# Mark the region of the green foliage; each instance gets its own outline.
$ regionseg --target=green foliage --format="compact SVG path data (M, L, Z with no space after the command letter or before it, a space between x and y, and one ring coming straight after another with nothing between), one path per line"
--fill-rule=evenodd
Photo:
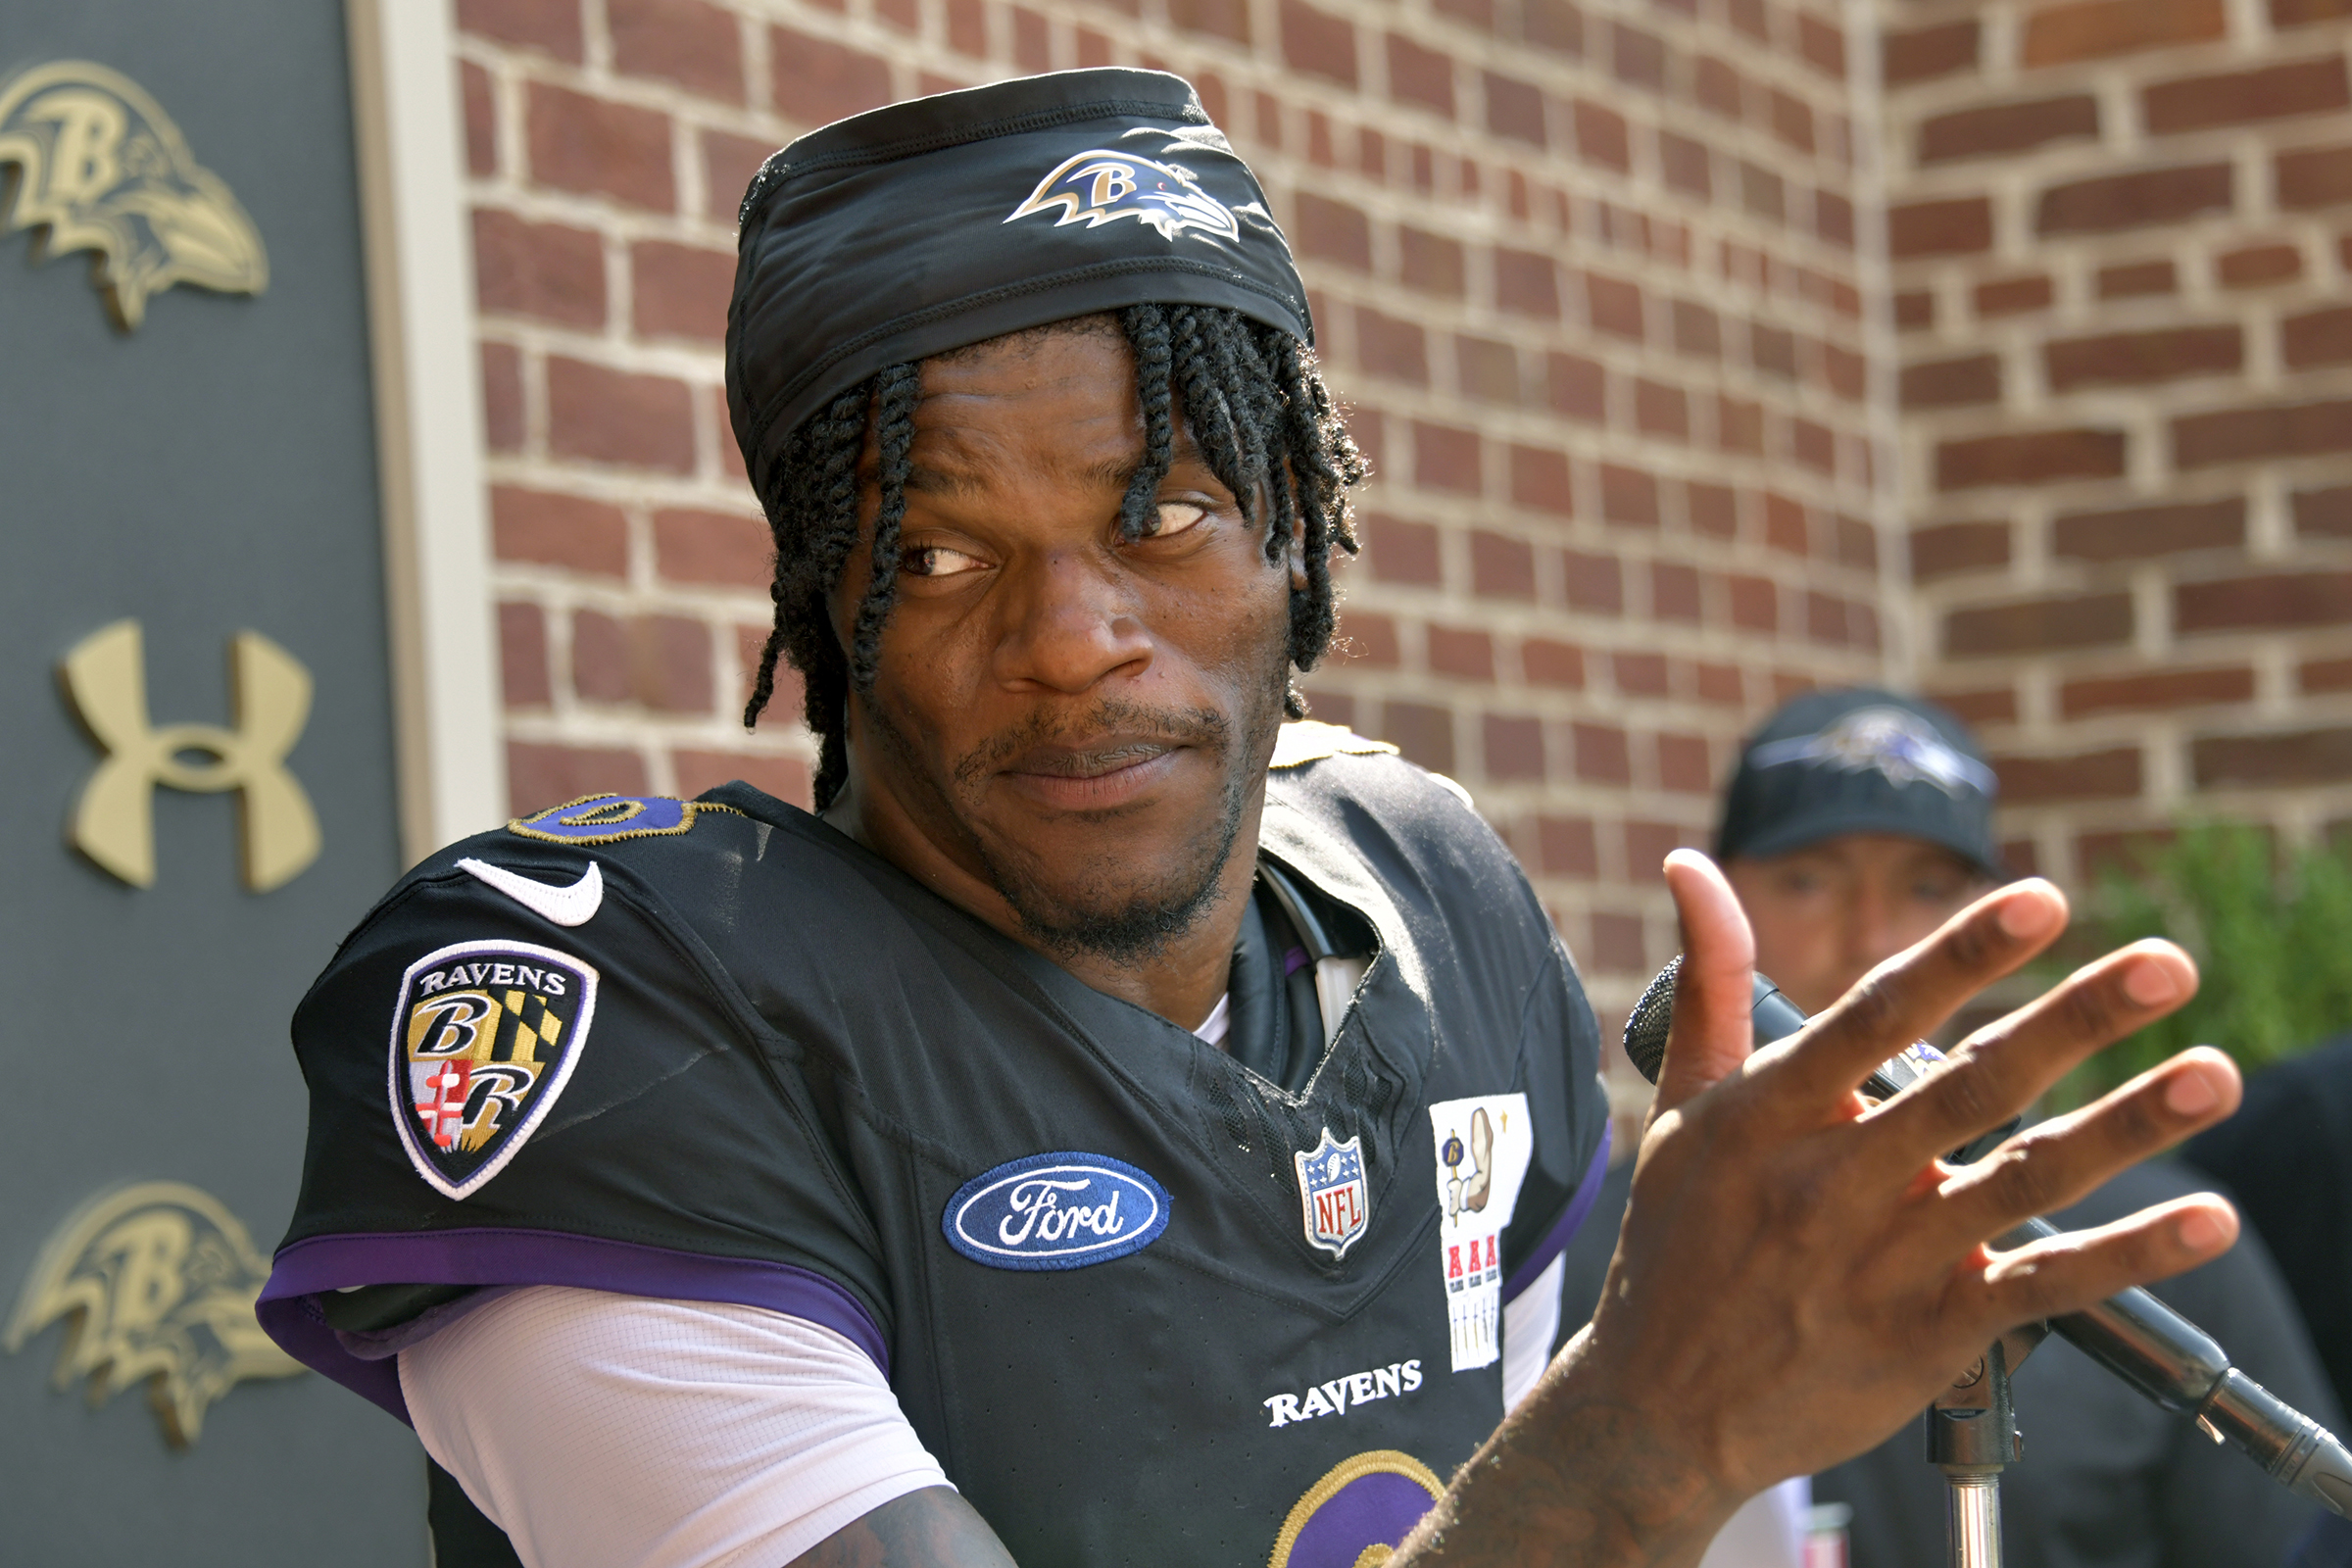
M2207 823L2187 827L2170 844L2141 853L2137 875L2112 868L2103 875L2090 911L2076 924L2092 953L2154 935L2171 938L2196 957L2201 977L2200 991L2187 1005L2094 1057L2071 1077L2058 1096L2063 1102L2082 1103L2193 1043L2219 1046L2249 1071L2295 1054L2352 1025L2352 854L2344 847L2310 847L2278 857L2268 834L2244 824Z

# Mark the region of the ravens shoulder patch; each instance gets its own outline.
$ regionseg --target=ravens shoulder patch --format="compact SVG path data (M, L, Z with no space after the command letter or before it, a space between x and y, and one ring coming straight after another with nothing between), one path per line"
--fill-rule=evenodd
M533 839L577 846L604 844L634 838L680 834L690 830L699 812L721 811L742 815L731 807L663 797L602 794L588 796L509 823L509 831Z

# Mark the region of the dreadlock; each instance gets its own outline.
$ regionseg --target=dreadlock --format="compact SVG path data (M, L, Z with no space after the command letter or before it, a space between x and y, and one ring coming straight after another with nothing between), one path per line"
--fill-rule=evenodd
M1145 537L1155 518L1154 498L1172 463L1178 410L1210 469L1254 519L1264 513L1266 559L1280 563L1296 528L1301 536L1306 585L1290 593L1289 661L1299 671L1313 667L1330 646L1336 626L1330 553L1358 549L1345 494L1367 470L1308 356L1295 336L1221 307L1146 305L1120 311L1117 322L1133 354L1144 425L1144 453L1119 508L1119 525L1128 539ZM851 689L868 690L876 674L879 639L894 600L915 411L920 395L919 366L902 363L838 396L795 430L768 470L762 498L775 542L774 617L744 716L750 728L772 699L779 658L804 676L805 719L821 744L813 794L818 810L827 807L847 779L846 706ZM846 654L833 631L826 604L859 539L858 466L870 434L876 445L880 505L871 542L871 570ZM1305 702L1294 683L1285 696L1289 716L1305 717Z

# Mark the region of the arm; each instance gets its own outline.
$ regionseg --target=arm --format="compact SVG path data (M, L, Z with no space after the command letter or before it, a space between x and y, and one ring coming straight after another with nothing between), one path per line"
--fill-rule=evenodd
M929 1488L904 1495L868 1513L794 1560L790 1568L1016 1568L1010 1557L985 1522L958 1494L948 1488Z

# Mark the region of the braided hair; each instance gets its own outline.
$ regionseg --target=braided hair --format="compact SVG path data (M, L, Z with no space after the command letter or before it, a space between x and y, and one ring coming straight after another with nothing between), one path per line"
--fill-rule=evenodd
M1252 516L1265 512L1267 562L1282 562L1296 528L1301 537L1306 585L1290 593L1289 662L1299 670L1311 668L1329 648L1336 626L1330 554L1358 549L1345 493L1366 475L1365 464L1298 338L1221 307L1146 304L1118 312L1117 323L1132 351L1144 422L1144 453L1120 505L1119 523L1126 538L1145 537L1156 515L1155 496L1171 466L1178 410L1209 468ZM779 658L803 673L806 720L821 745L813 795L818 810L827 807L847 780L846 705L851 689L868 690L876 675L880 635L894 600L915 411L920 397L919 366L903 363L839 395L793 432L767 473L761 499L775 541L774 617L744 716L750 728L772 699ZM871 545L871 573L855 618L851 649L842 650L826 606L859 538L858 469L870 430L877 446L880 504ZM1306 705L1294 683L1285 697L1289 716L1304 717Z

